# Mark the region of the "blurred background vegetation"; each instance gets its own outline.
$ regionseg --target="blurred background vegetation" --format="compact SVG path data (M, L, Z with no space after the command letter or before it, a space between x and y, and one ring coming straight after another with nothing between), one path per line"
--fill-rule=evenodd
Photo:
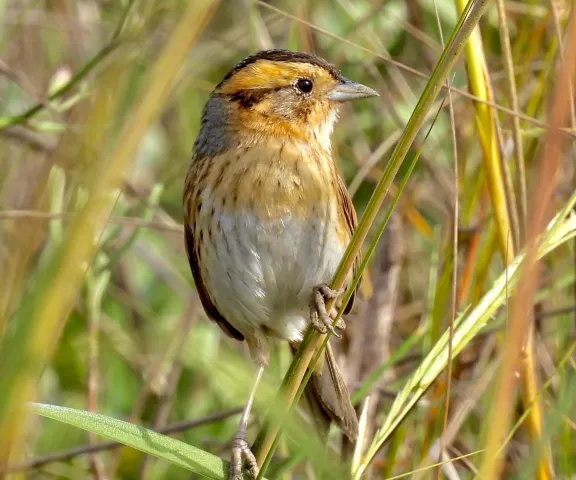
M254 371L242 345L226 338L206 319L193 286L183 246L181 200L183 182L204 101L226 72L247 54L271 47L314 52L334 63L349 77L377 89L381 97L345 107L332 141L360 216L464 6L451 0L331 0L221 1L206 9L200 0L182 63L164 50L179 21L196 8L184 0L0 0L0 369L0 471L9 478L185 479L195 474L127 447L89 452L105 440L59 422L28 415L22 406L29 400L94 411L159 430L172 427L178 439L225 458ZM336 346L352 390L359 388L374 369L366 436L374 434L401 388L458 312L479 301L528 237L528 226L548 130L547 124L562 61L576 46L566 35L572 0L508 1L491 4L480 24L481 36L471 43L448 80L455 89L442 91L425 124L429 137L419 136L409 158L425 145L379 247L345 340ZM533 342L522 352L528 366L515 370L524 403L511 397L514 415L501 478L576 478L575 247L567 242L548 255L536 283ZM477 476L484 440L498 410L496 372L505 349L506 309L500 309L490 325L479 333L453 363L448 383L444 375L428 390L377 456L366 476L465 479ZM572 108L563 151L555 151L558 168L549 212L562 209L576 188L575 108L572 91L564 87L564 103ZM268 478L341 478L310 467L299 443L283 442ZM268 384L277 387L291 359L283 346L274 359ZM439 472L429 466L438 461L441 443L445 465ZM258 401L255 423L265 410L266 401ZM353 395L360 406L370 387ZM444 420L446 388L451 406Z

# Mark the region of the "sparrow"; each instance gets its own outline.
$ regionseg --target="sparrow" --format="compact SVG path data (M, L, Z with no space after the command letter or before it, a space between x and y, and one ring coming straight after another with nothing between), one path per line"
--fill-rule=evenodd
M329 285L357 225L356 212L331 151L331 136L342 102L379 95L374 90L344 77L336 67L313 54L274 49L262 51L246 58L232 69L215 88L204 107L190 165L186 176L183 196L185 245L195 285L206 314L230 337L246 342L252 358L258 367L258 373L232 443L229 479L241 480L244 461L254 479L258 474L258 465L245 436L251 405L269 358L269 339L287 340L295 351L309 325L321 332L337 335L346 327L342 318L333 326L336 309L326 310L326 300L339 298L344 291L333 291ZM315 370L304 393L319 424L333 421L352 442L357 438L358 420L346 386L329 345L324 359ZM354 294L343 311L348 314L354 301ZM352 271L347 280L347 286L354 276Z

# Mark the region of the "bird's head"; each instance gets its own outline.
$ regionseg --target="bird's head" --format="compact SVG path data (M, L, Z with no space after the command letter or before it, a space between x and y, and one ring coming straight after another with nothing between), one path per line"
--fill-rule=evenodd
M214 91L204 111L203 124L210 123L218 117L218 123L224 124L235 133L239 132L246 135L300 138L306 141L316 141L328 148L339 105L343 102L356 99L378 96L377 92L370 88L346 78L332 65L315 55L284 50L267 50L255 54L243 60L227 74Z

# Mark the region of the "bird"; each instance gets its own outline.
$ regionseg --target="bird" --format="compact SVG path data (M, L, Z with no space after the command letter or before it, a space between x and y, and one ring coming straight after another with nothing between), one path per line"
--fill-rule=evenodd
M295 351L309 325L323 334L329 332L338 337L346 325L341 318L333 325L337 309L326 310L327 300L342 304L341 296L351 282L359 261L348 275L344 289L336 291L329 286L357 225L357 215L332 153L331 138L341 104L347 101L378 96L375 90L346 78L334 65L311 53L275 49L258 52L240 61L215 88L205 104L184 185L183 198L185 246L195 286L206 314L230 337L246 343L258 372L232 443L229 479L240 480L245 463L250 476L257 478L259 468L246 437L251 406L269 358L270 340L286 340ZM305 392L306 398L327 421L333 421L352 442L357 437L358 421L347 389L329 344L323 360L315 370ZM343 313L349 313L355 298L353 294Z

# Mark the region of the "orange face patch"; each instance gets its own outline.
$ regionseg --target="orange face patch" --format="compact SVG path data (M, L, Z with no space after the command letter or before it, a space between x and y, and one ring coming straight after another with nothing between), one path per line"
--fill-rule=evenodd
M326 92L336 84L336 81L329 72L319 66L301 63L283 62L276 62L265 60L260 60L247 66L236 73L218 89L218 93L230 95L242 90L259 89L271 89L269 90L292 86L298 79L305 78L313 80L315 88L315 92Z

